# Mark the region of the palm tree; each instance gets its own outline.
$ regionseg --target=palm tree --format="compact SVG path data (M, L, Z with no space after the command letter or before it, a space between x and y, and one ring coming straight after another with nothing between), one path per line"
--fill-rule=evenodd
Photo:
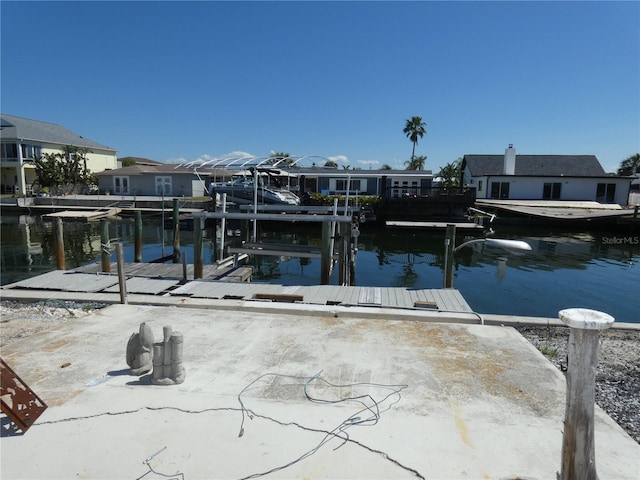
M460 185L461 167L461 161L459 158L458 160L450 163L441 168L437 176L441 179L440 186L443 188L456 187Z
M622 161L617 171L617 175L622 176L630 176L640 173L640 154L635 154Z
M406 124L403 130L406 136L410 139L413 144L411 159L413 162L415 155L415 148L418 142L418 139L423 137L426 132L426 123L423 122L421 116L414 116L410 119L406 120Z
M417 156L412 158L412 160L406 161L405 160L406 170L422 170L424 167L427 157L425 156Z

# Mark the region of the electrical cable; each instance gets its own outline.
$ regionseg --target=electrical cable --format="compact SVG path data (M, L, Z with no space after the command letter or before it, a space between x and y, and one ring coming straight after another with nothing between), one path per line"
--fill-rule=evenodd
M283 470L313 455L335 437L342 440L341 444L334 448L335 451L351 439L346 431L353 426L373 426L379 421L381 413L389 410L392 406L400 401L401 397L400 392L409 386L405 384L391 385L363 382L341 385L335 384L320 377L321 371L310 377L287 375L269 372L261 375L247 385L238 395L238 400L241 406L242 420L238 437L244 436L245 411L248 418L253 419L256 413L246 408L241 395L252 388L258 382L269 375L278 378L286 378L299 380L304 379L303 389L305 397L311 402L325 404L337 404L352 401L364 407L346 419L330 431L325 431L324 437L312 448L288 463L263 472L257 473L242 477L242 480L246 480L260 477ZM383 388L392 391L381 400L377 401L369 394L353 396L334 400L313 397L309 392L310 383L319 381L336 388L350 388L361 386ZM394 395L398 397L385 408L381 409L380 406ZM362 417L362 411L369 411L370 415Z

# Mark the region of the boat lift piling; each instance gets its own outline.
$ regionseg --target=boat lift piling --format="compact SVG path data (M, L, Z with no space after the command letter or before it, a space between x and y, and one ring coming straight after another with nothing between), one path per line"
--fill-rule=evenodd
M275 255L283 255L304 258L320 258L321 266L321 273L320 284L327 286L332 270L336 240L339 240L338 247L339 253L337 257L342 272L339 280L341 285L352 285L355 269L355 253L357 249L351 247L357 228L353 228L353 217L348 211L343 215L338 215L336 202L331 213L313 214L291 213L259 213L227 212L226 208L219 212L211 212L193 213L194 218L213 219L219 219L224 223L228 219L248 221L253 221L254 227L258 221L298 222L322 222L322 244L320 249L308 247L303 251L295 246L252 242L243 242L242 246L228 249L229 253L270 256ZM220 238L220 257L225 250L225 228L221 228Z

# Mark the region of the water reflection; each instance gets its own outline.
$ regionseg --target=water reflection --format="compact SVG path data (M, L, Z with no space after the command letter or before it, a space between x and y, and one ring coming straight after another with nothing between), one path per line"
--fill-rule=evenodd
M492 235L499 238L524 240L531 245L533 251L514 253L480 244L473 244L458 251L454 258L454 283L474 309L483 312L549 316L556 317L558 309L575 306L599 309L618 316L618 321L640 321L637 287L640 282L640 237L603 232L579 232L545 229L501 228ZM355 284L365 286L400 286L410 288L441 288L443 281L444 249L444 232L406 231L362 228L359 236ZM2 217L1 284L9 283L54 269L53 247L53 224L33 217ZM320 281L320 259L257 256L250 259L254 270L253 281L277 283L288 285L314 285ZM99 223L64 222L65 251L68 269L100 259ZM276 230L259 225L259 241L286 244L321 245L321 225L303 225L283 224ZM145 218L143 232L143 261L150 261L172 252L171 230L164 230L159 220ZM109 233L111 240L124 242L125 261L133 261L133 239L135 227L131 219L110 222ZM205 234L204 263L214 263L219 256L215 230L208 229ZM181 232L181 249L187 252L187 261L192 261L193 232ZM227 238L227 244L239 245L247 235L241 233ZM456 246L468 239L467 233L458 231ZM337 284L337 267L331 277L331 284Z

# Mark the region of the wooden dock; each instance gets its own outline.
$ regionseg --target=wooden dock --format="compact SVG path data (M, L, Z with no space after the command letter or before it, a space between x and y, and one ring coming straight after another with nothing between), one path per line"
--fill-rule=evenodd
M125 269L127 294L149 295L149 303L157 296L180 298L211 299L227 299L262 302L283 302L303 304L372 307L464 313L473 312L458 290L452 289L414 289L398 287L376 287L325 285L303 286L290 286L247 282L248 267L232 268L219 268L214 265L206 265L203 279L193 280L193 265L188 265L188 280L183 279L183 266L179 264L159 264L127 263ZM99 265L93 264L73 270L57 270L2 287L2 297L11 298L11 291L28 291L33 298L48 298L55 292L94 294L110 294L119 299L119 282L116 273L98 273Z
M118 208L106 208L108 209L92 210L65 210L43 215L46 218L61 218L65 220L97 221L103 219L117 216L123 209Z
M416 221L397 221L386 221L384 225L388 228L422 229L444 229L449 225L453 224L459 229L473 229L475 230L484 228L484 226L473 222L438 222Z

